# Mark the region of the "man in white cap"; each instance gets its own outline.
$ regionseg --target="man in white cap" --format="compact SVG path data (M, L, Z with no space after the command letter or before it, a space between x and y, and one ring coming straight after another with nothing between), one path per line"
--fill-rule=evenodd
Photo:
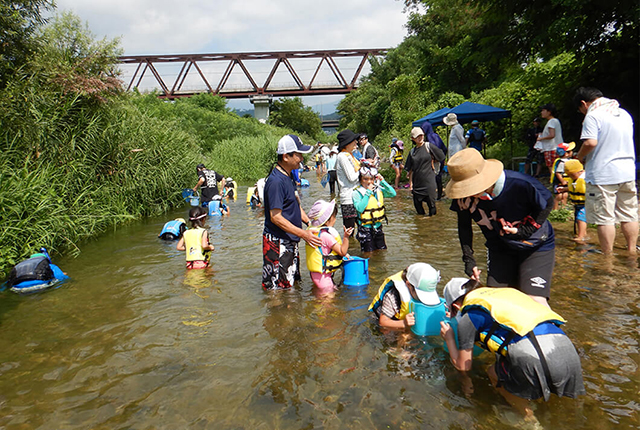
M448 113L443 120L446 125L452 127L450 132L449 141L448 155L449 159L457 152L463 149L466 145L464 130L463 126L458 122L456 113Z
M445 158L444 152L436 146L425 140L424 131L419 127L414 127L411 131L411 138L415 146L409 153L405 165L405 169L408 173L410 188L412 190L414 206L419 215L425 215L425 211L422 203L426 201L429 211L428 216L432 216L436 214L436 207L435 203L437 196L436 173L434 169L435 163L442 163Z
M473 242L472 219L479 226L486 239L488 272L486 285L492 287L515 287L546 306L550 293L550 288L555 259L555 242L553 229L547 218L553 206L554 196L537 180L527 175L505 169L499 160L485 160L479 152L471 147L458 152L447 162L451 179L446 188L446 195L453 199L450 209L456 212L458 217L458 233L467 275L480 282L480 273L473 255Z
M440 299L436 291L436 287L440 279L440 272L427 263L414 263L401 272L396 273L385 280L368 308L369 312L374 312L378 319L380 326L395 329L408 329L415 324L415 318L413 313L409 311L409 303L412 298L426 305L434 306L440 304Z
M297 168L303 160L303 154L311 152L313 148L303 144L298 136L290 134L281 138L277 147L278 160L276 165L268 177L264 189L264 207L265 217L263 237L263 264L262 285L265 290L274 289L287 289L292 287L295 281L300 279L299 244L300 237L314 247L320 246L322 242L319 238L309 231L302 229L302 222L308 223L308 219L296 195L296 187L292 175L292 171Z

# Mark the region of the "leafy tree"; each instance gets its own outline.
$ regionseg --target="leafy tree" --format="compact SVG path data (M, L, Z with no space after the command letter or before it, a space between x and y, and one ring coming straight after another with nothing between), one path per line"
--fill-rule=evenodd
M318 115L309 107L304 105L302 101L298 96L293 98L286 98L279 100L275 100L272 105L270 111L269 122L273 125L288 128L300 133L304 133L313 138L317 138L322 131L322 123Z
M41 14L55 7L53 1L47 0L0 0L0 89L5 87L10 77L15 70L25 65L30 57L35 51L37 47L37 41L34 37L35 32L45 21Z

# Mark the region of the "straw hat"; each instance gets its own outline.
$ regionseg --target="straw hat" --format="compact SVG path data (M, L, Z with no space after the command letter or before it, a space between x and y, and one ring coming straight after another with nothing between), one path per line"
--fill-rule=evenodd
M452 126L458 124L457 115L454 113L450 113L446 115L443 120L444 124L448 126Z
M447 185L445 192L447 196L453 199L468 197L483 192L497 181L504 169L502 162L493 159L485 160L477 150L472 148L466 148L456 153L449 161L447 166L451 179Z

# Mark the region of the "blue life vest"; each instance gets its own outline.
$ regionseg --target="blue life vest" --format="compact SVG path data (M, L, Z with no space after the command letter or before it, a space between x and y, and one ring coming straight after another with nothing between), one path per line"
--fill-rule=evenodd
M185 221L182 219L175 219L177 220L170 221L165 224L161 232L158 237L164 240L176 240L180 238L187 229Z
M221 204L220 200L213 200L209 202L208 203L208 215L211 216L221 216L220 206Z

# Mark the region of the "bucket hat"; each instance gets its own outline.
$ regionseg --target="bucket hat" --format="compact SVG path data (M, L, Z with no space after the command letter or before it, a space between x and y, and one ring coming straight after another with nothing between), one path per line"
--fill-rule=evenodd
M319 200L314 203L307 215L311 221L311 225L314 227L318 227L324 225L329 219L333 213L336 204L335 199L330 202Z
M446 115L443 120L444 124L448 126L452 126L458 124L457 115L454 113L450 113Z
M504 169L502 162L494 159L485 160L477 150L472 148L465 148L454 155L448 162L447 167L451 179L447 185L445 191L446 195L453 199L468 197L483 192L496 182L499 178Z
M571 159L573 160L568 160L564 165L564 169L565 173L576 173L581 171L585 169L581 162L576 159Z
M436 287L440 279L440 272L434 269L431 265L424 263L414 263L407 268L406 279L415 289L419 300L426 305L437 305L440 303L440 299L436 291Z
M338 151L342 150L345 147L351 143L358 140L358 135L352 131L348 129L345 129L339 133L337 137L338 139Z

